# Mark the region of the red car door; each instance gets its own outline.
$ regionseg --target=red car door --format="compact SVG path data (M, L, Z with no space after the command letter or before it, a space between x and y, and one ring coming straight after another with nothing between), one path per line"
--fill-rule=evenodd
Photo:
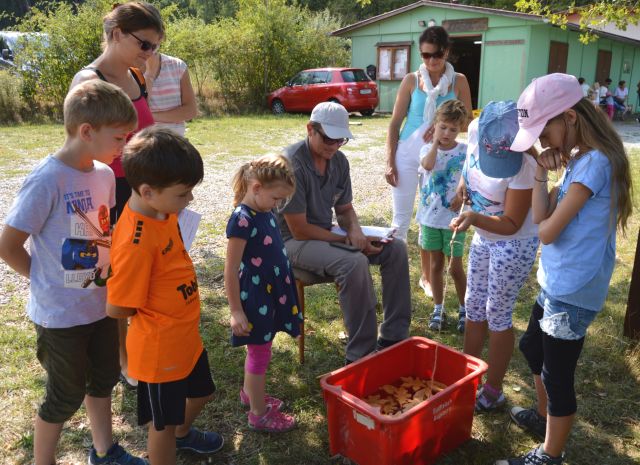
M310 83L307 88L305 97L306 101L304 105L304 111L312 111L317 104L328 100L330 91L327 83L329 74L329 72L322 70L312 71Z
M312 73L303 70L290 81L290 86L285 94L287 96L283 98L283 101L286 109L293 111L302 111L307 107L306 99L307 99L306 95L308 91L308 84L311 79Z

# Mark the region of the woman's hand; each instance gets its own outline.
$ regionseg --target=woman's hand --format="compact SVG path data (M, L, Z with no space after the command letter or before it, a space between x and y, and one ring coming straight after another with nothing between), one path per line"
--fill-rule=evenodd
M251 329L251 325L248 321L244 311L240 310L236 311L232 311L230 321L232 331L235 336L249 336Z
M474 220L475 212L471 211L465 211L457 217L453 219L450 223L449 228L455 231L462 232L468 230L469 227L473 225Z
M398 183L398 175L396 166L394 162L389 161L388 163L387 161L387 166L385 172L385 178L387 183L394 187L396 187Z
M539 166L549 171L549 170L554 171L559 169L564 166L564 158L560 152L555 149L547 149L542 152L536 159Z
M425 143L428 143L432 141L433 139L434 134L435 130L435 126L432 124L425 132L423 135L423 139Z

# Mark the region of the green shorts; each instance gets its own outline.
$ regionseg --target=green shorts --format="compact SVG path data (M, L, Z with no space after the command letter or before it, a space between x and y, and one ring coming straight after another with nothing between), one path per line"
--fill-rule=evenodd
M50 423L62 423L71 418L81 405L86 394L98 398L106 398L110 396L113 388L117 382L120 372L118 346L118 328L116 320L106 317L93 323L66 328L46 328L36 324L37 344L37 357L47 374L44 400L38 412L41 419Z
M433 228L425 225L421 225L421 241L420 246L423 250L432 251L441 251L447 256L451 256L451 248L450 244L453 233L453 231L446 229ZM463 255L466 232L458 232L456 235L455 242L453 246L453 257L462 257Z

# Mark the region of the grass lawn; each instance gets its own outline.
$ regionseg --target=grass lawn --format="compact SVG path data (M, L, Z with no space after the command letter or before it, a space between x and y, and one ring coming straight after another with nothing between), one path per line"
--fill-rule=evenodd
M208 459L179 453L178 463L192 465L210 463L241 465L342 463L329 457L326 416L318 376L342 366L345 348L338 338L343 326L334 286L327 284L306 289L307 317L306 364L298 365L296 341L282 335L276 338L267 389L287 402L287 410L295 414L301 426L294 431L280 436L254 433L247 428L246 414L238 400L238 391L242 383L244 351L229 345L228 309L222 283L225 241L224 230L231 207L230 177L242 162L264 153L273 152L303 137L306 116L269 117L263 116L198 120L190 125L188 135L205 159L206 180L196 190L193 208L205 214L192 253L199 277L202 302L202 332L217 386L216 400L207 406L196 426L220 431L227 441L223 451ZM640 220L640 214L634 213L626 237L618 234L617 263L605 308L590 328L578 369L576 383L579 407L577 421L567 448L567 465L628 465L640 463L640 348L621 334ZM31 464L33 439L32 420L43 392L44 374L35 356L35 332L24 311L28 283L0 263L0 410L5 416L0 425L0 464ZM390 192L382 178L384 159L384 143L388 117L353 118L356 138L343 149L351 161L355 195L354 203L363 224L388 224L391 218ZM59 147L64 137L61 125L0 127L0 224L24 177L43 156ZM509 423L508 412L480 415L474 419L472 440L439 461L438 465L488 465L497 459L518 454L534 446L537 441ZM409 237L410 267L414 315L410 334L426 336L459 349L463 338L450 327L437 335L426 328L432 305L418 288L419 258L416 242L417 229L414 224ZM113 402L115 435L119 441L133 452L144 454L146 433L136 425L135 394L116 386ZM86 451L91 443L88 421L83 408L66 424L59 449L59 464L86 463ZM532 380L523 357L516 349L505 383L505 392L511 404L528 406L534 401ZM526 327L530 309L538 289L533 271L516 304L514 322L518 337ZM629 151L636 185L635 205L640 208L640 148ZM457 308L453 284L448 285L446 308ZM379 293L379 274L374 270L374 278Z

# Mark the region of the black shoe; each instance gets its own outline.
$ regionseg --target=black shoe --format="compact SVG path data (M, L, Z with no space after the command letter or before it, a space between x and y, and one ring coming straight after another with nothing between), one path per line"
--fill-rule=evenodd
M564 455L559 457L551 457L543 451L542 445L539 445L523 456L506 460L499 460L493 463L495 465L562 465L563 463Z
M201 454L212 454L222 449L224 442L222 436L215 432L205 432L192 427L186 437L182 438L176 438L176 450L187 450Z
M540 415L535 408L526 409L517 406L510 409L510 418L520 427L535 435L539 439L544 440L546 435L546 418Z
M401 341L397 340L390 340L379 337L377 341L376 347L376 351L379 351L389 347Z

